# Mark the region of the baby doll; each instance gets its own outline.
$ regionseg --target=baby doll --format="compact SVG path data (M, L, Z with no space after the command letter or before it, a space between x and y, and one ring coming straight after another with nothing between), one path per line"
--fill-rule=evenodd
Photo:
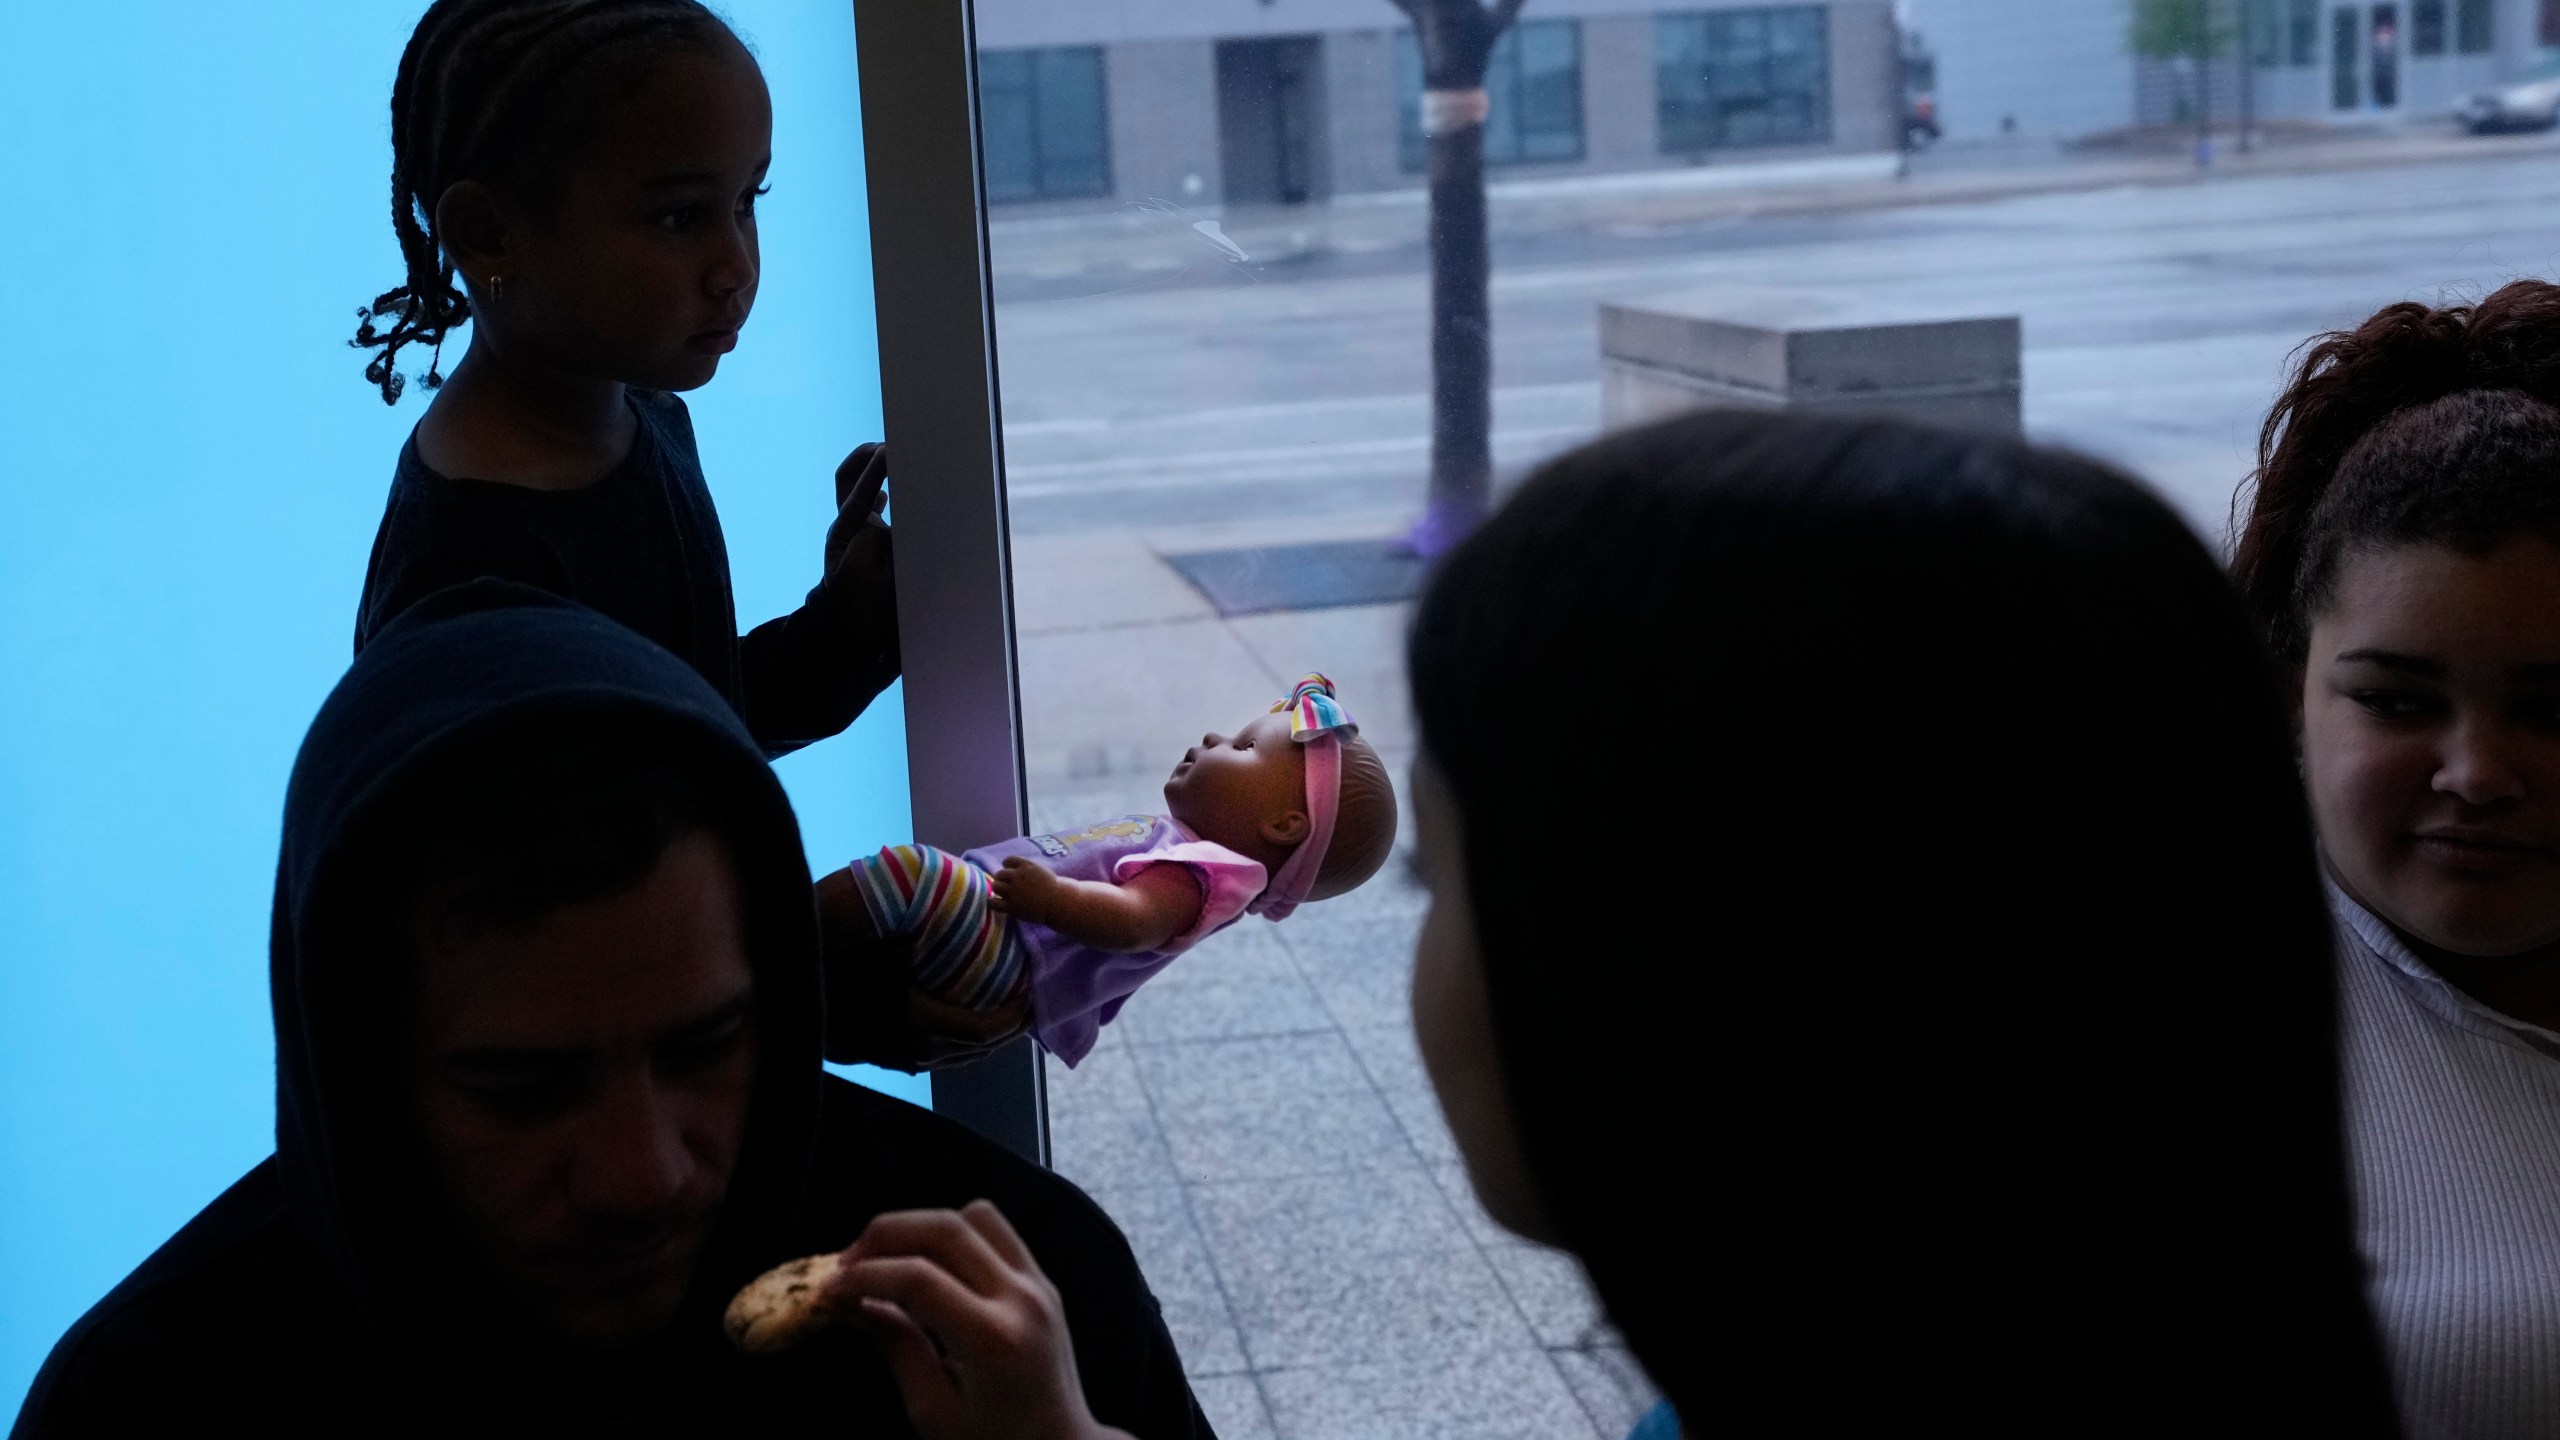
M1211 734L1185 754L1164 787L1167 814L1128 816L1067 833L1021 837L956 855L923 845L892 846L850 867L870 919L880 934L913 939L912 983L934 998L984 1014L1027 996L1031 1033L1070 1067L1081 1061L1130 995L1185 950L1249 912L1277 922L1303 902L1348 893L1376 872L1392 848L1397 810L1385 767L1321 675L1310 675L1283 701L1231 737Z

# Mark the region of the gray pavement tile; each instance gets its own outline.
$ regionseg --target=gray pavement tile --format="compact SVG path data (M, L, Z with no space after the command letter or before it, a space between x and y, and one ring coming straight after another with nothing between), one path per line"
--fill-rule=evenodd
M1072 1069L1053 1056L1045 1057L1048 1090L1052 1107L1083 1115L1127 1113L1152 1114L1150 1103L1124 1045L1098 1043L1094 1051ZM1115 1038L1112 1026L1101 1032L1106 1039Z
M1475 1250L1478 1246L1427 1172L1407 1161L1368 1169L1249 1182L1193 1185L1191 1193L1193 1213L1225 1276L1268 1280L1314 1265L1353 1265L1383 1256Z
M1025 771L1037 781L1131 776L1157 786L1205 731L1230 731L1264 712L1286 688L1220 621L1201 620L1021 637L1018 678L1024 701Z
M1193 1206L1247 1351L1256 1368L1435 1358L1518 1347L1535 1339L1495 1275L1421 1167L1405 1166L1192 1188Z
M1238 1375L1247 1369L1240 1339L1214 1269L1178 1186L1157 1185L1125 1190L1088 1190L1092 1198L1121 1228L1159 1305L1188 1375Z
M1141 1045L1330 1030L1333 1022L1270 922L1249 915L1179 958L1130 1001L1114 1024L1131 1043Z
M1191 1388L1220 1440L1276 1440L1276 1432L1254 1376L1243 1374L1191 1377Z
M1324 1033L1138 1047L1132 1052L1154 1102L1178 1172L1194 1182L1259 1179L1369 1166L1410 1156L1402 1132L1338 1035Z
M1637 1420L1659 1402L1660 1396L1632 1355L1621 1346L1605 1345L1549 1351L1552 1360L1599 1434L1609 1440L1618 1440L1630 1431Z
M1485 1246L1482 1251L1496 1272L1508 1294L1542 1344L1550 1348L1588 1345L1607 1330L1599 1303L1579 1262L1569 1254L1523 1240Z
M1014 539L1010 555L1017 632L1026 637L1065 631L1209 618L1215 613L1207 601L1151 550L1136 531L1122 529Z
M1412 608L1405 603L1237 616L1228 622L1247 648L1270 670L1291 680L1313 670L1336 681L1342 702L1360 722L1362 735L1379 749L1410 749L1414 736L1408 687L1404 671L1404 640Z
M1302 1266L1295 1271L1252 1282L1229 1282L1231 1309L1247 1356L1256 1368L1341 1365L1372 1361L1422 1361L1521 1349L1534 1340L1482 1256L1470 1250L1386 1254L1352 1263Z
M1142 1112L1083 1112L1072 1100L1062 1101L1053 1096L1050 1108L1053 1169L1087 1190L1176 1183L1181 1178L1168 1145L1152 1117Z
M1429 1082L1409 1022L1374 1024L1344 1030L1345 1037L1400 1124L1417 1155L1426 1162L1445 1162L1460 1159L1436 1095Z
M1410 968L1419 919L1400 916L1363 918L1326 916L1317 906L1294 914L1284 927L1284 937L1301 971L1336 1024L1347 1030L1410 1024Z
M1162 775L1148 772L1101 776L1082 780L1054 777L1035 780L1030 789L1030 833L1039 834L1078 829L1102 820L1130 814L1154 814L1163 812Z
M1053 1168L1089 1191L1176 1184L1179 1177L1156 1118L1139 1084L1126 1047L1115 1044L1097 1049L1072 1071L1052 1057L1047 1060Z
M1281 1440L1620 1440L1597 1431L1545 1353L1534 1349L1487 1352L1444 1362L1374 1363L1270 1371L1260 1377Z

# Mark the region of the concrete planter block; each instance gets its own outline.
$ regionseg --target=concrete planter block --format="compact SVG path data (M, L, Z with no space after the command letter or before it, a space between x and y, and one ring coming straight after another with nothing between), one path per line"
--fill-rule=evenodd
M1951 316L1820 292L1725 287L1600 306L1604 424L1615 429L1701 408L1779 409L1812 414L1890 414L1954 427L2017 434L2021 429L2020 320L2012 316Z

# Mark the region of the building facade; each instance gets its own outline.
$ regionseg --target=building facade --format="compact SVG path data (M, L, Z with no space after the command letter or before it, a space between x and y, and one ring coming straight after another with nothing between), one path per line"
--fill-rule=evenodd
M1084 208L1162 200L1186 205L1293 204L1421 186L1420 54L1400 9L1381 0L977 0L982 120L990 200L1019 209ZM1761 3L1709 0L1641 7L1624 0L1534 0L1499 45L1488 74L1487 161L1495 177L1591 174L1885 151L1899 143L1901 105L1899 45L1891 0Z
M2445 115L2464 94L2524 75L2560 40L2560 0L2210 0L2228 48L2212 63L2137 57L2129 46L2134 0L1903 0L1901 22L1935 61L1937 115L1947 137L1958 141L2012 134L2073 140L2133 127L2234 120L2245 110L2259 121L2370 124Z

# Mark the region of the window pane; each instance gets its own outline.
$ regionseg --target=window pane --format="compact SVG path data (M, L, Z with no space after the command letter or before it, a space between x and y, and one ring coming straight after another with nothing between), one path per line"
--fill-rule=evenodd
M2438 55L2444 52L2447 41L2445 0L2416 0L2412 7L2412 25L2411 48L2415 55Z
M2494 0L2458 0L2456 49L2465 54L2487 53L2494 48Z
M1102 53L1094 47L1039 51L1036 68L1038 131L1042 194L1056 198L1105 195L1109 189L1104 83Z
M1487 164L1570 161L1583 157L1578 21L1517 21L1498 39L1489 59L1485 83L1489 106L1484 142ZM1411 30L1398 30L1393 39L1399 134L1399 165L1413 174L1426 168L1425 142L1420 130L1421 63L1418 39Z
M1522 156L1520 90L1520 28L1516 25L1499 37L1489 58L1485 82L1489 108L1484 131L1484 151L1487 164L1516 163Z
M1096 197L1111 191L1103 53L1096 47L983 50L979 64L980 114L987 195L995 202Z
M2288 0L2288 57L2291 64L2298 67L2308 67L2317 64L2319 0Z
M1421 128L1420 112L1423 78L1418 38L1411 30L1399 30L1393 36L1393 64L1398 106L1399 165L1407 173L1419 173L1426 168L1426 147Z
M1661 145L1665 152L1813 141L1829 138L1827 13L1821 6L1694 13L1661 17L1657 34L1661 65L1659 100Z
M1582 158L1584 150L1580 61L1580 27L1577 21L1555 21L1524 24L1518 29L1519 121L1526 160L1558 161Z
M2280 0L2243 0L2244 45L2251 64L2260 68L2276 67L2281 58L2281 27L2277 7Z
M2331 27L2331 104L2334 109L2349 110L2357 108L2360 100L2360 12L2356 7L2334 11Z
M1002 202L1036 198L1040 192L1031 60L1026 52L982 54L980 68L980 118L984 156L984 182L990 200Z

